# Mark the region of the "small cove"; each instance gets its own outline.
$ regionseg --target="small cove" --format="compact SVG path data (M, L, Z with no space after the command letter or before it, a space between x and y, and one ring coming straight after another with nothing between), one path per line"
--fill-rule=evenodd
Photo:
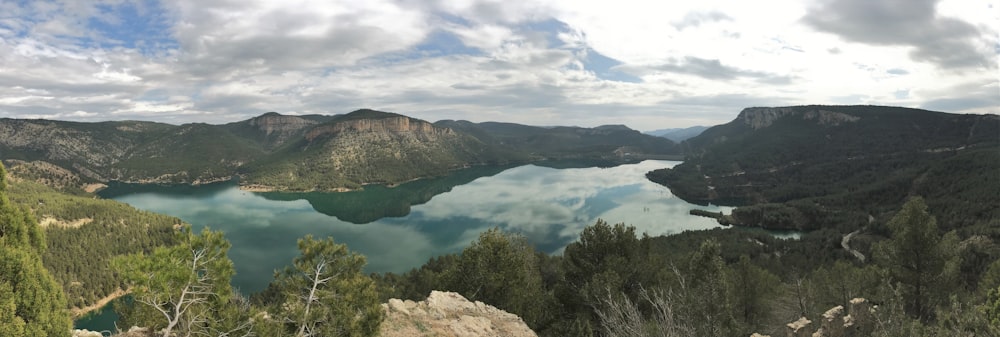
M475 167L454 172L448 176L417 180L393 187L371 186L362 191L333 193L256 193L240 190L234 181L203 186L161 186L112 184L100 196L127 203L137 208L176 216L189 223L199 232L204 226L223 231L232 244L229 254L238 272L231 283L245 294L260 291L271 281L274 270L283 267L298 255L295 240L309 234L318 237L332 236L334 240L367 257L366 272L403 272L421 265L431 257L459 252L486 230L493 227L524 234L537 250L558 255L566 245L576 240L583 228L601 219L614 223L623 222L653 236L719 227L715 220L687 214L691 208L730 212L730 207L693 205L673 196L667 188L647 180L644 175L651 170L675 165L680 162L647 160L643 162L606 168L556 168L531 165L512 167ZM113 326L112 310L103 310L98 314L79 320L76 327L109 331Z

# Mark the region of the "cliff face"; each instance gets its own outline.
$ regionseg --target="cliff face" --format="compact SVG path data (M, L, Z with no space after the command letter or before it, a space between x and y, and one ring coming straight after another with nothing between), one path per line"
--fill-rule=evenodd
M387 314L380 328L380 336L387 337L436 336L445 337L533 337L537 336L518 316L479 302L471 302L456 293L432 291L427 300L419 302L392 299L383 306Z
M314 128L307 132L305 136L307 140L311 142L317 138L325 136L335 136L346 132L351 133L380 133L385 134L392 133L396 134L401 133L417 133L427 138L443 135L453 135L456 133L449 128L437 127L432 124L425 121L412 119L404 116L375 119L357 119L342 121L338 121L332 124L325 125Z
M771 108L755 107L753 108L747 108L741 111L737 118L741 122L752 129L757 130L771 126L775 121L788 116L798 116L805 120L814 120L820 125L839 125L843 123L856 122L861 118L843 113L826 110L819 107L807 110L795 109L791 107L783 107Z
M266 135L278 134L279 135L285 135L292 134L314 125L318 124L318 122L295 116L286 116L278 114L266 114L249 120L248 124L256 128Z
M317 121L295 116L285 116L274 113L270 113L248 120L247 124L262 135L262 142L266 148L272 149L284 145L289 141L297 138L306 130L320 123Z

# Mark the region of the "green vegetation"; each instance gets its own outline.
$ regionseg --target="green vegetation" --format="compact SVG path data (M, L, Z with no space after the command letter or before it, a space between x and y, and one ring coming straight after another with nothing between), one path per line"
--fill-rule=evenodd
M44 230L48 249L42 253L44 265L61 285L71 307L82 308L91 305L122 288L122 280L111 273L110 262L115 256L140 252L149 252L158 247L175 243L174 227L182 222L176 218L139 210L120 202L66 194L32 181L21 180L10 184L7 194L12 202L30 210L35 218L43 219L47 225Z
M1000 245L976 232L961 240L955 231L942 236L920 198L914 198L890 221L891 237L865 253L874 255L875 264L859 264L839 246L839 234L822 230L804 234L797 240L781 240L764 233L735 228L688 232L662 237L637 237L634 228L622 224L610 225L601 221L585 229L579 240L568 246L562 256L549 256L522 247L523 237L491 230L482 234L479 240L460 254L438 257L402 275L388 274L377 276L384 298L421 299L432 290L451 290L523 316L528 324L542 336L745 336L755 332L784 335L784 325L804 315L815 321L827 310L859 296L879 305L871 321L874 336L922 335L927 336L989 336L1000 331L989 320L995 320L995 285L990 271L964 270L958 267L972 259L1000 266ZM967 278L983 286L956 287L956 281ZM517 298L534 298L532 307L517 306ZM984 246L982 257L970 252L976 241ZM483 250L495 253L484 257Z
M164 337L205 335L214 336L297 336L345 336L358 337L375 335L384 317L374 281L361 272L366 258L347 250L345 245L335 243L332 238L317 240L308 235L297 243L302 254L295 258L290 266L275 275L276 279L265 293L257 295L255 305L231 288L230 281L235 272L227 253L230 246L221 233L206 229L196 236L186 228L178 232L178 245L158 248L149 254L135 254L114 259L115 270L126 278L126 283L133 292L133 301L116 303L123 325L148 327Z
M67 336L71 327L65 297L57 282L43 266L42 255L46 250L45 235L29 212L13 204L7 197L6 170L0 164L0 323L0 335L16 337L25 336Z
M899 290L908 301L905 306L907 312L917 317L926 319L932 315L932 310L948 299L939 297L943 295L933 289L953 289L957 286L959 262L957 254L958 238L954 231L949 232L942 237L938 231L936 219L927 212L927 207L922 198L916 197L909 200L890 221L888 225L892 232L892 238L876 246L875 257L882 259L880 263L888 268L890 279L899 284Z
M733 122L712 128L684 143L687 160L674 168L652 171L647 176L650 180L669 186L675 195L692 202L744 206L734 211L733 221L740 224L779 229L813 229L830 226L846 233L865 225L870 214L883 224L911 195L922 195L935 216L942 220L941 229L997 227L1000 209L991 205L1000 204L1000 181L995 173L1000 156L1000 117L988 115L959 115L913 109L873 106L798 106L785 108L748 108ZM876 228L882 236L889 232L884 228Z
M163 337L171 337L175 334L187 336L205 334L218 336L239 335L250 330L250 322L229 322L226 318L241 318L240 313L231 313L241 307L232 304L240 300L233 300L234 293L229 282L236 270L226 254L230 246L221 232L213 232L206 228L200 235L191 234L188 229L178 232L178 245L156 248L149 256L141 253L117 258L113 263L117 272L123 275L137 305L132 308L119 307L126 323L139 324L152 330L161 332Z
M274 286L278 289L279 297L269 306L274 316L273 321L280 328L269 332L267 336L373 336L377 334L379 325L384 318L374 281L361 272L366 261L364 257L349 251L345 245L336 243L330 238L320 241L307 236L298 242L301 255L292 261L292 265L276 275Z

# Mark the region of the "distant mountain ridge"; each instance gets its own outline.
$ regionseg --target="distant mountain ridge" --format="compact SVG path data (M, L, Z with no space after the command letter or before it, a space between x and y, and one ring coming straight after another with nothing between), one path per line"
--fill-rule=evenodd
M922 195L947 229L971 225L1000 225L1000 211L994 206L1000 203L998 173L1000 169L1000 116L951 114L917 109L877 106L820 106L814 105L772 108L746 108L732 122L710 128L681 144L686 154L685 162L672 168L650 172L647 177L669 187L675 195L691 202L740 205L728 221L762 227L804 229L851 223L855 226L868 222L868 214L881 219L895 211L908 196Z
M696 136L700 134L710 127L704 126L691 126L693 127L662 129L645 132L645 134L666 138L678 143Z
M647 154L680 154L675 143L641 134L624 126L605 126L594 128L561 127L545 128L503 123L429 122L389 112L362 109L347 114L290 116L271 112L247 120L220 125L197 123L178 125L132 121L89 123L39 120L0 119L0 159L48 162L79 175L89 182L175 183L198 184L226 180L239 175L242 186L256 190L309 191L349 190L371 183L394 184L419 178L444 174L451 170L471 165L569 158L595 158L618 161L638 160Z

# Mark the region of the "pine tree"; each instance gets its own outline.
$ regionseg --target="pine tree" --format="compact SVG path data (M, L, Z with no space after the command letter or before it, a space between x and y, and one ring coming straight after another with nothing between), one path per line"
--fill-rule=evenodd
M284 335L292 335L297 337L316 336L345 336L358 337L375 335L384 316L373 280L361 272L366 261L364 256L349 251L345 245L335 243L332 238L317 240L310 235L298 241L298 245L301 255L295 258L290 266L276 276L276 284L283 294L284 299L279 308L273 308L273 314L283 327Z
M480 234L479 238L463 251L459 257L456 269L450 275L448 289L459 292L471 300L487 303L522 317L529 326L537 327L545 313L546 295L542 289L542 283L537 256L533 248L523 235L504 233L496 227Z
M162 336L169 337L175 332L184 335L209 333L222 325L232 326L231 322L222 322L220 315L226 307L231 306L233 292L229 282L235 273L234 267L227 254L230 245L221 232L204 229L200 235L192 234L189 227L178 233L180 245L156 248L151 255L138 254L117 258L113 262L115 269L122 274L131 288L135 301L141 305L134 323L162 331Z
M908 313L923 320L929 319L936 305L943 302L947 291L955 286L959 266L956 253L958 238L954 232L949 232L943 236L939 233L936 219L928 213L927 206L922 198L914 197L907 201L902 208L890 221L888 225L892 232L892 238L878 245L875 251L876 260L887 269L892 280L897 283L906 302L906 309Z
M0 336L66 336L70 333L71 322L65 298L61 288L41 263L41 254L46 250L44 234L34 219L28 212L13 205L6 196L6 171L0 163L0 323Z

